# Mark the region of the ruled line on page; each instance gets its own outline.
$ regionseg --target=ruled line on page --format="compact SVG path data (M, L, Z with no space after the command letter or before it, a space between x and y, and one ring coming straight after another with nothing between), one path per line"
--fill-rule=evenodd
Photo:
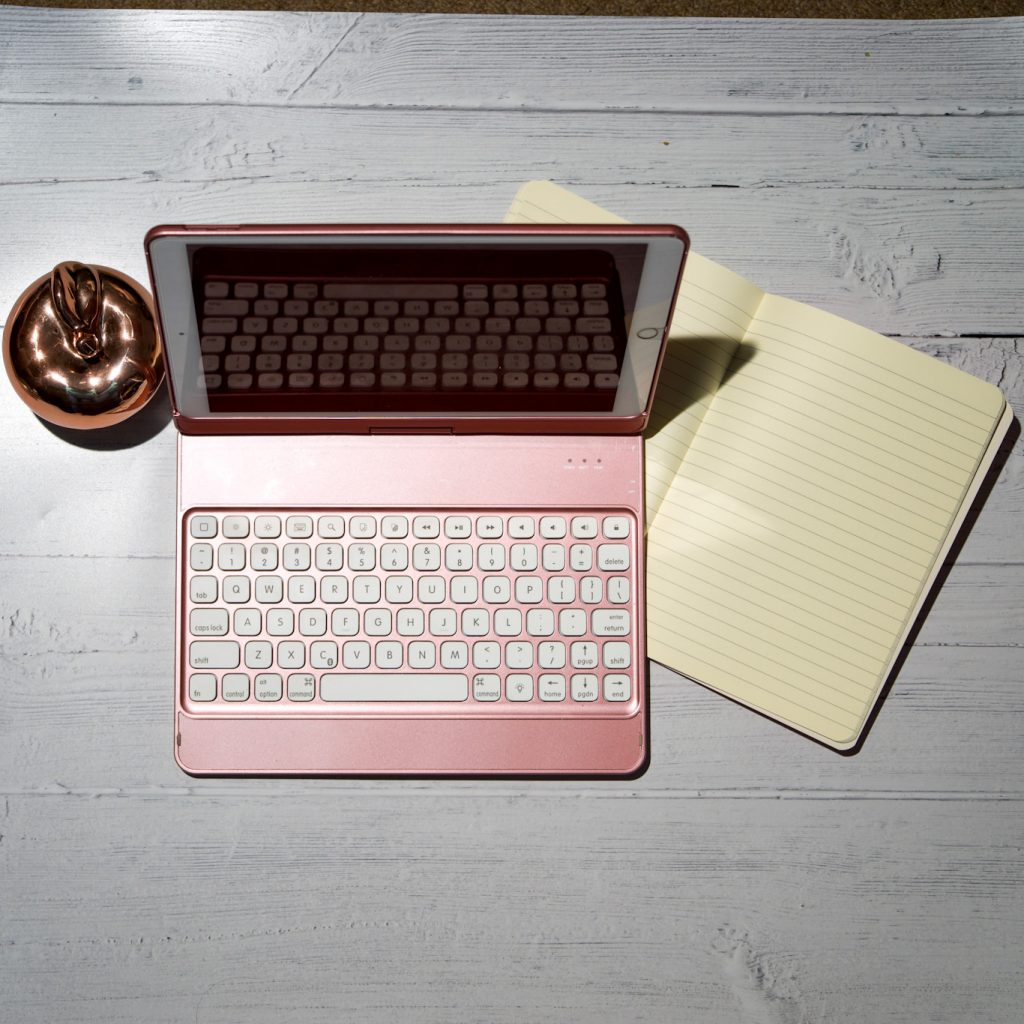
M729 553L711 551L715 543L722 540L722 533L706 529L694 520L700 516L692 512L676 522L676 527L685 527L689 541L704 539L703 547L693 543L693 550L682 550L665 545L656 545L663 554L699 560L698 551L704 550L711 559L720 558L744 571L747 579L759 580L778 597L797 604L796 596L808 599L804 617L823 613L817 602L837 610L856 608L884 619L885 626L860 617L877 628L894 628L899 624L907 596L906 592L893 594L832 574L824 575L805 559L785 557L781 560L773 555L787 553L761 537L732 533L729 537ZM840 598L845 603L831 603L823 600L824 594ZM723 525L717 520L710 522L721 530ZM876 576L875 583L885 579ZM743 541L750 541L749 546L744 546ZM709 568L713 562L704 561Z
M760 656L771 651L770 660L784 670L813 682L820 673L827 673L832 681L833 694L854 705L847 710L855 710L873 688L875 677L888 652L880 658L865 658L860 662L853 662L834 653L829 645L807 643L806 637L786 632L777 626L771 626L752 616L747 621L745 632L735 642L735 649ZM716 602L701 597L693 589L676 584L674 590L678 604L676 618L681 610L690 613L690 622L701 629L709 622L716 625L721 620L708 609ZM747 638L753 641L753 645L744 643Z
M835 572L844 567L856 573L856 577L838 576L847 583L862 587L875 597L897 603L915 591L922 567L906 558L900 560L909 568L899 569L882 559L849 545L831 542L828 535L809 531L778 532L766 537L757 520L732 509L727 509L696 494L691 494L691 501L683 505L674 504L664 511L677 528L702 529L694 521L695 517L713 524L726 533L731 542L738 544L744 540L750 540L750 549L761 553L776 552L785 558L782 569L802 564L820 573L824 565ZM873 590L859 581L863 577L876 582L883 581L897 593L893 594L885 590ZM859 562L846 561L845 554L858 558ZM705 536L714 537L714 532L704 529ZM813 544L812 539L824 541L819 545ZM898 583L894 576L903 578Z
M940 431L963 442L972 450L987 436L988 431L967 423L969 434L949 421L967 422L928 402L906 396L900 397L894 389L875 384L872 391L851 381L849 373L863 378L866 382L870 380L858 371L852 371L828 360L827 365L846 369L846 377L814 367L814 362L822 362L815 353L788 344L787 340L751 330L748 336L771 344L771 349L764 353L774 361L783 365L779 369L762 362L763 369L791 380L795 371L801 370L813 376L814 382L822 393L834 395L861 395L858 406L874 416L926 437L933 436L927 428ZM883 408L903 414L911 423L905 423L873 408L876 404ZM933 419L922 412L921 406L941 418ZM821 386L824 381L838 389L832 390ZM956 448L962 454L969 456L971 452ZM853 404L852 398L843 399ZM785 352L787 346L794 351Z
M816 654L825 654L837 661L858 670L864 670L866 661L869 665L876 664L878 659L887 653L888 647L883 642L869 641L876 650L868 651L844 641L837 640L834 635L818 630L816 635L831 646L839 646L861 660L856 660L835 651L823 651L819 642L814 649ZM785 637L806 647L806 636L786 631L778 623L790 623L802 628L803 622L747 595L743 595L751 609L750 620L773 630L779 637ZM723 604L714 597L709 596L705 586L688 586L676 576L667 576L662 572L656 571L665 584L672 587L677 594L688 593L690 604L695 598L702 604ZM686 578L700 584L704 582L698 575ZM810 661L822 668L828 667L811 656ZM764 613L764 617L758 617L758 612ZM733 590L732 595L738 596Z

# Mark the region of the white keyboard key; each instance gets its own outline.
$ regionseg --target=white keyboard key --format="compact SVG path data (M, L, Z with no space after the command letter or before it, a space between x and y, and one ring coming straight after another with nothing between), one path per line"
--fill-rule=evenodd
M622 609L604 609L602 610L594 610L592 614L592 631L595 636L628 636L630 631L630 613Z
M473 550L470 544L447 544L445 548L445 568L453 572L462 572L471 570L473 566Z
M189 622L190 635L197 636L223 636L228 634L228 613L225 609L202 608L195 608L190 611Z
M273 645L268 641L248 641L245 646L245 664L247 668L255 669L268 668L273 664Z
M226 673L222 679L222 696L225 701L234 702L242 702L249 700L250 685L249 676L243 673Z
M430 609L429 618L429 633L433 636L453 636L456 632L458 617L454 609Z
M256 579L255 588L256 602L263 604L277 604L283 599L283 580L277 576L261 576Z
M416 641L409 644L407 650L407 658L408 668L420 671L426 671L434 668L436 663L436 648L433 642L427 641Z
M509 701L516 702L524 702L532 700L534 695L534 683L531 674L513 673L507 676L506 683L506 696Z
M521 576L516 578L515 585L515 591L516 601L521 604L536 604L542 602L544 590L541 578L534 576Z
M249 520L247 516L239 515L232 515L224 517L222 524L223 537L227 538L236 539L243 539L248 537L250 529Z
M348 565L351 570L361 572L373 570L376 566L376 548L372 545L358 543L348 545Z
M245 545L240 543L226 543L219 545L217 554L218 568L223 571L236 572L245 568Z
M565 549L562 545L554 544L545 544L542 550L542 564L544 569L549 572L562 572L565 568Z
M483 702L493 702L499 700L501 693L501 679L497 674L485 673L481 673L473 675L473 694L475 700Z
M320 586L321 601L326 604L340 604L348 600L348 577L332 575L321 577Z
M305 667L306 653L306 645L299 641L280 641L277 646L277 665L285 669L300 669Z
M402 666L404 655L403 645L396 641L383 641L376 644L374 651L375 663L378 668L394 669Z
M469 661L469 651L467 642L457 641L446 641L441 644L440 661L442 667L448 669L463 669L468 667Z
M356 576L352 581L352 600L358 604L375 604L380 601L381 593L381 582L378 576Z
M191 545L189 555L189 563L191 570L199 572L205 572L213 568L213 546L208 543L195 543Z
M535 522L533 518L528 516L514 516L509 519L508 530L510 537L518 539L531 539L535 534Z
M282 679L280 675L275 673L261 673L254 676L253 686L256 700L262 702L274 702L282 699Z
M547 641L539 644L537 650L537 659L539 667L546 669L555 669L564 668L566 661L566 654L564 642L556 641Z
M331 622L331 633L336 636L355 636L359 631L360 616L357 610L350 608L337 608L332 611Z
M199 539L211 538L217 536L217 520L215 516L209 515L198 515L192 517L190 524L190 532L193 537Z
M318 520L318 533L321 538L328 539L336 539L344 536L344 520L342 516L333 515L329 516L321 516Z
M188 696L191 700L199 702L207 702L215 700L217 695L217 677L210 673L196 673L189 676Z
M389 572L401 572L407 570L409 563L409 548L404 544L394 543L380 545L380 567Z
M587 613L581 609L564 609L559 612L559 633L568 636L581 636L586 633L587 625Z
M282 565L285 570L303 572L309 569L311 564L311 553L309 544L299 543L288 543L283 546L282 553Z
M505 576L487 576L483 582L483 600L487 603L493 603L504 604L511 600L511 583L509 578Z
M574 701L581 702L591 702L596 700L598 695L598 685L597 676L593 674L577 674L572 676L570 682L571 696Z
M439 604L445 600L446 591L444 577L436 576L421 576L417 585L417 594L421 604Z
M348 640L341 649L342 653L342 664L347 669L370 669L370 645L364 640ZM323 679L321 683L323 689ZM325 700L331 698L325 697Z
M527 612L526 625L527 634L531 636L552 636L554 632L554 613L552 609L531 609Z
M287 687L287 696L290 701L304 702L313 700L315 696L315 676L307 673L293 673L288 676Z
M470 537L472 533L472 524L471 519L467 516L447 516L444 525L445 536L450 539L464 539Z
M294 612L289 608L275 608L266 613L266 629L269 636L290 636L294 631Z
M623 516L610 516L604 518L602 526L603 536L608 539L622 539L628 537L630 533L630 522L628 518Z
M191 668L222 669L233 669L239 667L240 653L238 642L219 640L217 641L194 641L189 644L189 663Z
M408 576L388 576L385 582L385 600L390 604L407 604L413 600L414 593L413 580Z
M299 611L299 635L304 636L323 636L327 630L327 614L324 609L316 608L305 608Z
M532 668L534 659L533 645L529 642L519 641L511 641L505 645L505 663L507 667L519 669Z
M581 539L592 539L597 537L597 533L598 527L596 518L589 516L586 517L578 516L571 519L571 533L574 538Z
M262 629L262 614L257 608L238 608L234 614L234 633L239 636L258 636Z
M625 674L616 673L605 675L603 682L604 700L611 702L624 702L629 700L631 695L631 684L629 675Z
M313 525L312 518L308 516L291 516L286 519L285 529L288 537L300 539L313 537Z
M500 666L501 649L499 643L492 641L479 641L472 644L474 667L483 669L496 668Z
M376 608L367 610L364 614L363 627L366 634L372 636L388 636L392 633L393 625L393 617L390 609Z
M564 517L550 516L541 517L540 524L540 533L542 537L549 539L559 539L566 536L566 523Z
M316 669L325 669L336 668L338 661L338 645L333 641L316 641L310 645L310 667Z
M580 641L570 644L570 663L573 668L581 668L586 669L598 667L598 648L596 643L591 641Z
M293 576L288 578L288 601L294 604L310 604L316 599L316 580L311 576Z
M250 551L250 563L252 568L257 571L271 571L277 568L278 562L278 547L273 544L252 544Z
M400 636L412 637L421 636L425 633L425 615L421 609L400 609L396 616L397 631Z
M477 550L477 567L481 570L487 572L501 572L505 567L505 550L503 545L495 543L480 544Z
M602 601L603 591L603 582L601 577L593 576L585 576L579 582L580 600L585 604L597 604Z
M590 545L580 544L575 544L570 547L570 567L573 571L580 572L587 572L591 570L593 566L593 553Z
M339 543L322 543L315 546L315 562L317 570L324 572L336 572L342 568L344 559L343 545Z
M483 539L492 539L501 538L503 531L503 526L501 516L482 516L477 518L476 531L477 529L477 536Z
M212 576L195 576L190 579L189 585L191 602L197 604L214 603L217 599L217 579Z
M629 602L630 598L630 583L628 577L615 576L608 579L608 598L611 603L616 604L624 604Z
M413 545L413 568L421 572L432 572L440 569L441 555L441 549L439 544L422 543Z
M522 612L518 609L501 609L494 612L494 631L496 635L506 637L515 637L522 634Z
M321 678L321 699L328 702L460 702L468 699L468 681L466 675L456 674L388 673L383 674L361 672L357 674L324 674Z
M381 524L381 533L383 537L391 539L399 539L404 538L408 535L409 529L408 519L404 516L391 515L383 517Z
M376 520L371 516L352 516L349 522L349 536L356 539L370 539L376 536L377 528Z
M254 533L257 538L268 539L273 539L279 537L281 533L281 521L279 517L271 515L264 515L255 517L254 526Z
M630 555L629 546L624 544L603 544L598 546L598 568L605 571L621 572L627 570L630 566Z
M621 641L610 641L603 644L602 661L605 668L622 670L631 667L631 644Z
M413 521L413 533L417 538L426 539L438 538L440 534L440 521L438 517L434 516L416 516Z
M513 544L510 550L509 561L509 567L517 572L532 572L538 567L538 552L535 544Z
M461 611L462 634L469 636L486 636L490 630L490 615L486 609L478 608L468 608Z
M548 601L553 604L572 604L576 598L576 586L574 578L565 576L554 576L548 578Z
M565 700L566 689L564 676L560 674L543 673L538 680L538 692L541 700L547 702L560 702Z

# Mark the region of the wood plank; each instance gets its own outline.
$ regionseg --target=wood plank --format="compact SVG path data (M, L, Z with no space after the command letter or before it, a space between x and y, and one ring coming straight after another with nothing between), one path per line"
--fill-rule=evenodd
M1024 239L1016 228L1020 203L1016 189L952 191L909 188L904 190L784 188L765 189L641 189L593 180L589 174L574 186L581 194L635 221L679 222L690 231L696 250L773 291L816 305L886 334L1020 334L1024 310L1018 267L1024 262ZM53 188L39 182L0 191L0 221L10 226L5 239L8 274L0 287L0 299L8 309L21 289L61 259L72 257L114 266L145 279L141 238L156 223L338 222L368 220L457 221L501 219L519 182L458 185L442 183L292 180L286 177L256 175L243 181L163 183L159 188L129 180L118 185L119 217L110 217L111 182L76 182L73 201L55 199ZM456 140L434 139L437 151Z
M324 13L181 11L70 11L6 8L0 11L0 34L13 58L0 62L0 99L25 103L104 102L160 104L239 103L254 105L385 106L584 110L733 111L737 110L953 114L1024 111L1024 72L1019 61L1024 25L1019 18L916 23L800 20L644 19L525 17Z
M502 111L497 132L493 113L473 110L350 110L233 106L116 106L116 117L98 116L93 131L82 135L82 103L50 103L43 118L36 106L0 102L0 123L6 143L0 188L46 185L52 193L79 182L156 186L179 181L216 187L257 178L330 183L357 182L369 190L399 182L409 188L489 181L514 186L537 175L538 166L565 182L628 182L633 191L719 187L760 189L797 187L897 189L922 188L970 190L1020 187L1024 181L1021 117L929 117L796 114L780 118L724 112L715 116L669 112L589 113ZM107 104L93 103L96 112L110 110ZM115 143L130 138L130 149Z
M153 797L10 797L6 802L0 858L4 877L19 880L5 898L5 917L18 925L4 943L0 998L18 1022L279 1022L496 1021L678 1020L681 1007L708 1024L860 1019L879 1024L905 1024L909 1005L919 1021L1013 1024L1019 1019L1019 945L1024 899L1019 881L1019 803L946 801L887 802L680 800L636 801L626 793L533 790L528 801L488 791L458 799L406 791L336 792L326 801L284 784L259 784L248 793Z
M651 669L652 766L641 781L622 785L640 795L662 792L741 791L773 800L779 793L931 794L935 793L1024 794L1019 769L1024 705L1019 683L1024 676L1024 589L1018 568L957 569L906 662L862 753L853 758L843 758L656 665ZM136 791L141 787L246 790L247 782L194 782L179 772L172 758L173 561L169 559L17 559L17 584L0 604L0 661L7 666L0 763L5 793L69 787L81 792ZM490 790L494 783L430 783L435 791ZM314 780L310 792L325 784Z

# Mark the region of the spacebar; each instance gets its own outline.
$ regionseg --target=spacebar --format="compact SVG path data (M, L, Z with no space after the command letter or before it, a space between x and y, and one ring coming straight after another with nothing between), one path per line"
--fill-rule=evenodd
M452 674L436 674L370 673L360 672L351 674L325 674L321 676L321 700L331 702L385 702L464 701L468 699L468 681L466 675Z

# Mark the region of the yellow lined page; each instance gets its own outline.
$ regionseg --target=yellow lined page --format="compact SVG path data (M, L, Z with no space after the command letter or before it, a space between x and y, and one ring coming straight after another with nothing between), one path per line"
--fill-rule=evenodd
M1012 418L999 389L889 339L807 305L767 294L728 270L690 252L670 335L670 344L652 413L646 453L648 483L647 634L649 656L771 717L840 749L854 746L979 483ZM603 210L548 182L532 182L519 191L508 220L620 221Z
M668 345L659 380L646 437L646 503L648 524L652 521L668 489L677 474L690 441L696 433L764 294L760 289L739 276L691 251L687 259L683 281L670 329ZM528 183L519 190L504 220L515 223L625 223L622 219L548 181L537 181Z
M997 388L886 338L801 303L766 295L747 332L737 364L722 383L648 534L648 647L653 657L756 709L842 749L855 744L920 605L922 596L1006 405Z

